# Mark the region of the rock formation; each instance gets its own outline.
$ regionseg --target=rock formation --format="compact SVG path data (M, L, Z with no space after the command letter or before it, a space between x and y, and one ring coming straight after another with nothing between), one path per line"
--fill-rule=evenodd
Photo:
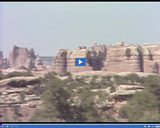
M120 45L119 43L118 45L111 47L110 46L107 50L106 60L105 65L106 71L115 72L126 72L124 71L131 72L142 72L143 70L141 66L141 55L140 48L136 46L132 45L134 46L125 46L124 43Z
M35 66L38 71L43 70L46 68L43 66L43 62L41 60L39 56L37 56L35 60Z
M16 87L19 86L17 87L24 86L31 84L34 84L39 82L39 79L36 77L30 76L26 77L25 75L25 77L23 76L21 77L14 77L6 79L0 81L0 87L8 86L12 86Z
M60 72L61 73L66 72L66 68L67 64L66 66L67 62L67 50L65 49L61 49L61 51L60 49L54 58L53 63L53 67L56 72Z
M3 64L3 54L1 50L0 52L0 66L4 65Z
M142 45L143 53L144 68L144 72L149 72L160 73L160 67L159 69L160 63L160 44L147 44L143 46Z
M117 44L113 46L109 45L108 46L104 45L97 45L97 42L94 41L92 47L87 48L83 46L80 46L73 50L69 50L63 49L59 50L57 54L54 58L53 64L55 65L53 67L56 72L64 73L62 72L73 72L90 71L101 70L111 72L137 72L156 73L160 73L160 44L151 44L140 46L141 45L125 44L123 41L117 42ZM86 66L75 66L75 58L86 58Z
M36 58L34 51L34 50L33 48L29 50L26 48L24 48L18 47L14 45L13 48L13 50L9 53L9 57L10 67L13 68L18 66L22 66L21 65L26 67L26 68L30 70L35 67L34 65L34 61Z
M3 53L4 52L0 51L0 69L5 69L9 68L9 62L7 58L3 58Z
M90 51L87 49L83 49L83 47L80 47L80 49L76 49L72 51L68 51L67 60L67 71L69 72L73 72L88 71L92 71L92 68L90 64L89 63ZM82 67L76 66L75 65L75 58L86 58L86 66L80 66Z
M39 79L36 77L24 77L20 76L22 77L14 77L6 79L1 80L0 83L0 116L1 114L0 118L1 122L3 118L2 118L4 114L8 114L6 115L10 118L8 119L13 119L14 117L14 109L15 107L19 107L19 111L23 116L16 117L19 119L23 122L24 122L30 119L37 108L41 105L42 101L40 96L37 96L34 92L34 90L39 90L36 88L40 88L41 85L37 84Z
M6 69L10 67L10 64L8 59L6 58L3 60L2 69Z
M57 54L54 58L53 65L54 65L53 67L56 72L61 72L59 73L68 72L75 72L88 71L97 70L101 70L102 66L103 66L103 62L105 58L106 52L106 47L105 45L101 45L93 44L93 46L87 49L86 47L82 46L80 46L75 49L71 51L66 49L63 49L59 50ZM75 66L75 58L86 58L86 66Z
M92 47L79 46L73 50L64 49L60 49L54 57L53 61L52 66L55 72L63 73L66 72L72 72L93 71L97 71L118 72L135 72L156 73L160 74L160 44L147 44L140 46L141 45L127 44L123 43L125 42L120 41L115 45L98 45L96 41L94 41ZM3 55L1 51L0 54L0 69L14 68L23 67L28 69L37 71L44 70L46 69L43 64L39 56L36 56L33 48L29 50L26 48L18 47L14 45L13 48L12 52L9 53L9 58L7 59L3 59ZM75 58L86 58L86 66L75 66Z

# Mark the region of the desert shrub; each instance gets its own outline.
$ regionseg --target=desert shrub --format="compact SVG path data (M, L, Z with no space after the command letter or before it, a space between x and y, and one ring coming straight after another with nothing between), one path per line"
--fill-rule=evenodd
M90 122L99 122L103 121L98 112L97 108L95 106L94 97L96 93L95 92L91 92L86 86L86 88L82 88L78 93L79 96L81 100L81 109L83 109L79 112L82 113L84 115L83 118L84 119L86 119L83 121L87 122L89 121Z
M144 117L142 117L137 121L142 122L160 122L160 115L158 110L154 110L156 111L145 111L144 115L142 116Z
M65 72L63 73L58 73L58 75L62 77L67 76L73 75L69 72Z
M111 81L112 76L108 75L104 76L101 77L101 78L106 81Z
M63 76L70 76L72 74L70 72L67 72L63 73Z
M36 87L33 91L33 93L37 96L41 96L46 89L46 87L44 86L40 86Z
M95 85L96 83L96 79L99 77L96 75L94 75L91 80L90 83L91 85Z
M45 110L41 109L37 109L33 115L29 120L29 122L53 122L54 121L53 117L51 117L47 116L47 112L46 114Z
M84 80L85 82L85 78L83 77L76 77L75 80L77 83L85 83Z
M147 91L143 91L141 92L136 92L136 93L127 103L127 105L126 105L121 108L119 112L119 116L123 118L127 118L129 122L130 121L134 121L136 122L143 118L143 119L148 118L146 113L149 111L151 115L152 114L158 109L157 99L155 95ZM153 120L149 120L147 121L151 121ZM148 115L149 117L149 114Z
M110 114L106 114L106 122L119 122L115 119L117 118L112 117Z
M97 80L98 76L96 75L94 76L93 76L90 82L90 86L91 88L89 89L100 89L105 88L111 86L112 86L112 82L110 81L106 81L105 79L101 79L101 81L99 81Z
M115 75L113 76L114 80L113 82L118 85L127 84L129 83L124 79L124 77L123 76Z
M110 87L114 85L114 82L110 80L111 81L109 81L104 78L101 79L102 88L105 88Z
M53 71L52 73L53 75L57 75L57 73Z
M128 76L124 76L124 80L128 82L128 84L133 84L142 83L142 79L139 77L140 76L134 73L130 74L126 75Z
M37 96L41 96L46 89L46 86L42 84L37 84L39 85L34 86L34 88L30 89L27 91L26 92L27 95L30 95L35 94Z
M92 84L90 85L90 89L99 89L103 88L103 85L100 83L95 83L97 84Z
M143 79L136 74L134 73L130 74L129 74L125 76L114 75L114 83L118 85L125 84L123 85L132 84L136 84L144 82L143 81Z
M47 82L47 78L45 77L39 77L39 83L42 84Z
M58 74L55 72L49 72L45 74L44 77L49 80L49 79L56 78L54 77Z
M111 96L109 96L108 99L109 102L112 102L113 101L113 97Z
M42 110L37 110L37 111L31 119L33 121L37 121L41 120L42 121L44 120L57 121L57 119L60 119L67 122L71 122L96 121L100 121L100 117L95 107L94 106L93 97L93 93L89 91L88 86L86 86L86 84L80 82L80 83L73 81L73 79L71 78L67 80L64 81L57 78L53 76L50 76L50 78L46 80L47 82L43 84L47 84L46 89L43 94L43 101L44 101L43 105L44 109ZM75 96L79 96L81 100L81 102L79 106L74 105L73 107L69 101L70 97L71 98ZM83 87L74 92L73 89L77 89L79 87ZM70 85L66 84L66 82L70 82L71 83Z
M129 75L131 76L127 78L131 78L133 83L136 82L140 82L145 88L145 90L140 92L137 92L132 98L128 100L127 105L123 106L120 110L119 113L120 117L129 119L128 120L128 121L132 121L149 122L156 122L160 121L160 84L160 76L158 75L150 75L139 78L135 75Z
M147 89L149 92L154 94L158 100L158 107L160 112L160 76L158 75L149 75L145 77L143 77L143 82L142 83L144 86L146 91Z

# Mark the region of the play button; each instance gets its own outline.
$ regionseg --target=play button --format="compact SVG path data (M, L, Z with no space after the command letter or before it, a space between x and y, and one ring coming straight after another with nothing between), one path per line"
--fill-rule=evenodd
M86 58L75 58L75 66L86 66Z
M83 63L81 62L83 61L79 60L79 64Z

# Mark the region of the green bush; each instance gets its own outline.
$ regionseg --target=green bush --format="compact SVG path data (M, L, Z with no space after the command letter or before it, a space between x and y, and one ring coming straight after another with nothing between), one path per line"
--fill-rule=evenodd
M47 112L46 114L45 110L41 109L37 109L33 115L29 120L29 122L51 122L56 121L51 117L47 116Z
M113 82L118 85L127 84L129 83L124 79L124 77L123 76L115 75L113 76L114 80Z
M133 83L138 82L142 84L145 88L145 90L141 92L137 92L129 101L128 99L127 105L124 106L120 109L119 114L120 117L128 119L128 121L133 121L138 122L136 121L145 122L159 122L160 120L160 83L160 76L158 75L150 75L139 78L137 75L133 74L129 75L126 78L131 80L132 82Z
M159 121L160 104L160 76L156 75L152 75L144 77L140 77L136 74L130 74L126 76L122 76L114 75L114 81L111 81L111 76L107 76L103 77L100 83L96 82L97 76L92 76L92 82L87 84L84 80L84 77L73 79L71 74L67 79L63 80L57 78L54 73L50 72L51 73L46 74L44 78L40 78L41 83L47 85L45 90L41 92L43 99L44 103L43 104L44 110L37 110L32 119L32 121L58 121L58 119L68 122L85 122L92 121L96 122L107 121L117 121L116 119L107 116L106 119L101 119L102 115L99 114L99 111L94 102L95 95L98 95L102 98L99 100L108 99L110 102L114 99L106 94L106 96L101 92L93 92L89 90L94 89L110 87L110 92L116 92L116 85L125 84L136 84L141 83L145 87L144 91L137 92L127 101L127 105L123 106L119 111L120 118L125 118L129 121L146 121L150 122ZM69 98L70 99L74 97L79 97L80 101L79 105L70 105L74 102L69 102Z
M107 81L111 81L112 76L108 75L107 76L103 76L101 77L102 79L103 80Z
M142 78L138 77L140 76L134 73L133 73L131 74L130 74L126 76L124 76L124 80L128 82L128 84L133 84L142 83Z
M62 75L67 76L71 76L71 73L70 72L66 72Z
M33 121L42 121L44 120L57 121L57 119L62 119L63 121L70 122L99 121L100 121L100 117L98 113L98 112L94 106L93 97L93 93L88 90L89 86L87 86L85 85L87 84L75 81L74 81L72 77L70 77L64 81L59 79L55 77L50 75L48 76L47 74L47 77L49 77L44 84L47 84L46 89L43 93L43 102L44 100L43 107L45 109L41 110L37 110L37 111L31 119ZM73 107L69 101L69 99L75 96L79 96L81 100L81 102L79 106L75 105ZM74 93L73 89L77 89L76 93L75 91ZM79 89L78 90L79 87L84 87ZM69 81L70 85L67 84Z
M75 80L77 83L83 83L84 85L85 81L84 83L85 79L84 77L76 77Z
M147 91L143 91L141 92L136 92L136 94L126 103L128 104L124 106L120 109L119 114L119 116L123 118L127 118L129 122L130 121L134 121L136 122L145 117L146 119L146 112L148 112L149 111L152 115L158 108L157 99L155 95ZM152 120L147 120L150 121Z
M99 77L96 75L94 75L91 80L90 83L91 85L95 85L96 83L96 79Z

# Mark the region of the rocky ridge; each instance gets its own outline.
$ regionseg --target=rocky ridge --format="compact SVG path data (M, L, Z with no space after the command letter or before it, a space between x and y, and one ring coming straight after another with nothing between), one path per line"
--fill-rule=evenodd
M156 73L160 73L160 67L159 69L160 61L160 45L158 44L148 44L140 46L141 45L126 44L123 42L117 42L117 44L113 46L109 45L99 45L98 46L96 42L94 42L92 47L87 48L83 46L80 46L73 50L63 49L59 50L55 57L54 58L53 65L53 69L57 72L63 73L64 72L74 72L91 71L95 71L100 70L98 71L117 72L115 73L122 72L135 72ZM86 66L84 67L79 67L75 66L75 58L86 58Z

